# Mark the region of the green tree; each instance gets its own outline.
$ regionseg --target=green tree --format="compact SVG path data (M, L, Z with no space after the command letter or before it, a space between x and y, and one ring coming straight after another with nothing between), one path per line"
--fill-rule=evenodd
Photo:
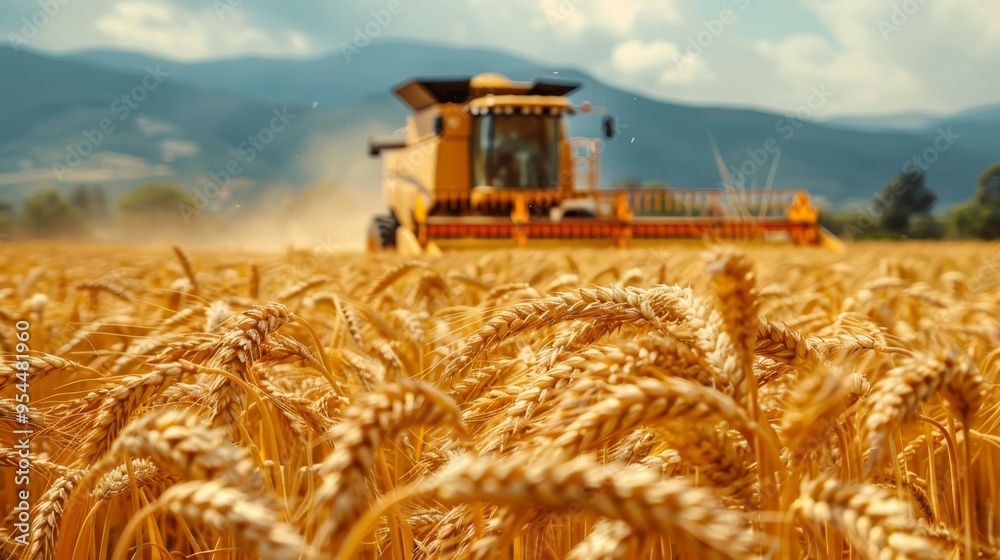
M1000 163L995 163L990 166L979 176L976 195L972 200L958 205L953 208L949 216L949 228L957 235L961 237L975 237L989 240L1000 239Z
M979 176L978 181L977 199L980 203L987 204L994 206L1000 206L1000 162L991 165Z
M151 183L137 187L119 199L118 206L121 215L127 220L142 220L151 219L159 221L181 218L180 209L182 205L192 206L192 197L179 186L166 183Z
M948 228L956 237L967 238L971 237L976 238L983 236L983 225L987 221L988 215L988 209L979 205L974 201L968 201L955 205L951 210L948 217Z
M14 206L9 200L0 199L0 238L6 238L11 232L14 219Z
M84 220L81 211L55 190L45 190L34 195L25 200L22 220L25 230L35 235L54 235L80 232L83 228Z
M909 237L917 239L941 239L945 233L945 225L940 222L931 213L923 212L911 216L909 223L908 232Z
M1000 163L995 163L990 166L979 176L976 201L982 208L983 222L981 228L980 237L987 239L1000 239Z
M70 201L82 212L86 219L93 221L99 221L107 218L107 203L103 187L99 185L88 187L84 185L78 185L70 197Z
M842 211L835 211L828 208L819 208L819 224L835 235L840 236L845 233L845 228L848 224L852 224L856 222L858 217L857 213Z
M886 231L903 234L909 233L911 218L918 214L927 212L937 199L936 194L924 185L925 177L921 171L917 170L905 171L898 177L889 182L875 198L872 207L884 209L879 219L879 227Z

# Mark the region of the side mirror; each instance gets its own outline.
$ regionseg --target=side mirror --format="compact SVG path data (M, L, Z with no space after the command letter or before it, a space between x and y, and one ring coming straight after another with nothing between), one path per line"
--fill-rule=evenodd
M616 132L616 125L615 120L613 116L608 115L604 117L602 121L603 127L603 134L605 138L610 139L614 137Z

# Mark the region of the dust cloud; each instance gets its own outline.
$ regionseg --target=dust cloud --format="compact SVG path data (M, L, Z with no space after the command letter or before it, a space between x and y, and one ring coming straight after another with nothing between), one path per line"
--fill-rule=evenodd
M367 232L372 216L381 211L383 206L378 188L368 192L328 182L314 184L304 189L275 186L248 201L234 202L211 212L197 213L184 220L179 215L141 223L121 224L114 228L95 232L94 239L100 241L134 244L175 244L191 248L224 249L259 252L271 252L291 249L310 250L320 248L326 252L356 252L364 250Z
M124 240L137 243L174 243L188 247L223 248L268 252L290 249L331 253L364 251L370 221L374 215L385 211L381 190L381 161L367 156L365 139L385 129L385 123L365 122L356 124L335 134L318 134L311 137L291 175L324 178L304 187L300 184L283 184L237 189L230 200L214 200L211 209L189 216L171 215L168 224L145 224L124 234Z

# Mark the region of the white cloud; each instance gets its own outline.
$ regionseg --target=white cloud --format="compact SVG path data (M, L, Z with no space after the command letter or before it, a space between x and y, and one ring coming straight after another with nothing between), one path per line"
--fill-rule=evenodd
M612 52L612 61L617 70L633 79L651 80L653 84L667 85L690 84L711 79L715 76L701 56L690 56L674 43L658 39L645 43L637 39L631 39L618 44Z
M164 162L171 162L175 161L177 157L193 157L199 152L199 148L197 144L188 140L174 139L168 139L161 142L161 156Z
M0 185L11 185L37 183L68 182L107 182L119 180L131 180L170 176L174 173L165 165L152 165L142 158L113 152L99 152L86 159L83 164L71 170L62 179L58 178L51 167L43 167L23 168L17 171L0 174Z
M792 0L775 8L760 0L716 0L717 13L705 13L699 0L510 0L499 7L489 0L449 0L419 4L406 0L406 9L386 28L382 38L409 39L517 51L522 56L553 67L574 66L619 86L674 101L757 106L785 113L804 103L810 88L824 85L837 94L823 110L828 114L900 111L919 108L941 113L997 102L1000 74L989 70L1000 67L1000 2L993 0ZM208 59L246 55L313 55L333 51L371 17L370 10L384 8L385 0L353 3L310 0L280 5L245 2L219 16L211 0L90 0L70 3L30 45L44 50L63 51L87 48L121 48L181 59ZM698 54L679 64L670 56L674 47L684 54L706 29L704 22L718 16L724 7L735 11L738 19ZM17 32L21 18L35 9L29 1L27 12L0 4L0 28ZM887 32L882 20L896 27Z
M657 39L647 43L637 39L630 39L617 45L612 52L612 60L616 67L623 72L629 74L646 73L656 70L661 70L666 65L676 65L681 56L681 52L677 45L671 42Z
M167 122L154 119L146 115L140 114L135 119L137 127L144 136L152 136L164 134L170 134L178 131L179 129L176 125Z
M310 51L310 44L308 39L304 34L294 31L288 31L284 33L293 51L297 53L306 53Z
M659 83L667 86L685 84L695 84L699 82L705 82L714 79L716 76L707 65L704 58L698 57L683 57L678 64L674 64L663 70L659 77Z
M541 6L549 23L557 30L564 29L573 35L595 30L605 31L621 36L633 33L639 21L647 24L674 23L680 19L679 0L618 0L613 2L605 0L542 0ZM525 6L538 5L535 0L531 0Z
M148 0L130 0L114 4L111 11L95 20L95 28L122 48L164 54L173 59L191 59L214 58L248 53L279 55L311 53L312 49L309 39L302 33L290 30L271 33L251 25L243 11L236 9L218 13L207 4L205 9L193 11L165 2Z
M655 97L687 102L754 106L785 113L808 101L814 88L822 88L833 95L814 115L819 118L840 114L887 113L915 110L949 112L998 102L995 91L1000 91L1000 75L983 69L1000 67L1000 3L983 0L957 0L947 3L930 0L888 0L884 3L867 0L800 0L803 6L814 12L820 31L782 35L779 25L757 23L751 40L744 25L755 20L749 16L755 4L749 6L745 17L740 13L742 27L721 33L710 41L698 41L702 51L688 57L690 38L700 31L696 18L688 17L670 34L640 33L610 48L609 63L602 73L615 79L622 85ZM682 64L666 62L673 54L674 46L681 51Z
M800 89L825 83L837 95L827 109L832 112L889 112L921 108L951 111L974 105L998 101L989 91L997 91L1000 80L990 73L974 70L1000 66L1000 3L984 0L955 0L947 3L928 0L896 0L886 3L863 0L803 0L814 11L835 41L829 41L816 35L797 35L778 41L760 41L755 46L757 52L770 61L776 69L778 81ZM977 81L981 87L972 87Z
M679 0L674 4L684 16L677 23L647 26L644 17L633 21L630 36L616 39L609 48L604 63L592 62L586 66L599 77L612 78L621 85L655 97L688 102L754 106L785 113L805 103L813 88L824 87L834 95L817 113L817 117L839 114L880 113L919 109L947 112L998 102L995 91L1000 91L1000 75L984 69L1000 67L1000 3L993 0L888 0L879 3L868 0L797 0L814 15L818 30L790 34L778 18L763 19L753 12L758 4L749 4L745 11L729 6L737 13L739 27L727 25L724 32L702 42L698 34L704 31L703 17L690 9L694 1ZM701 51L687 57L692 37L697 38ZM676 51L680 51L681 63L676 62Z

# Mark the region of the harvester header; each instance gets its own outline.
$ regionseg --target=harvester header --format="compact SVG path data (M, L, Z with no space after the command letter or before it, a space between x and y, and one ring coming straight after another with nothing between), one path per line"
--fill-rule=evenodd
M374 219L369 234L370 250L394 249L401 236L418 246L516 246L577 243L612 244L622 247L639 242L700 237L710 233L722 237L789 240L797 244L815 244L823 240L817 214L806 191L793 189L683 189L661 188L615 189L599 188L600 139L568 137L566 117L579 111L567 96L579 88L581 84L557 81L515 82L495 73L465 78L408 80L395 88L394 94L414 112L407 119L405 134L371 140L369 153L383 157L383 191L389 212ZM606 116L603 128L607 137L614 135L613 120ZM589 104L582 105L579 112L590 112Z

